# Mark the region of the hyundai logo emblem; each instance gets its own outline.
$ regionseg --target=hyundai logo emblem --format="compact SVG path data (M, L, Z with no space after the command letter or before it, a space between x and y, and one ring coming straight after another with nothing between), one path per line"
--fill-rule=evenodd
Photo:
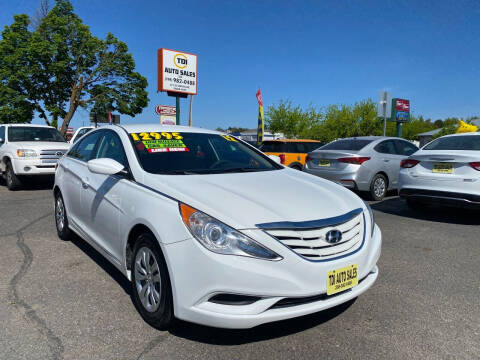
M341 241L342 239L342 232L338 230L330 230L326 235L326 241L331 244L335 244Z
M63 156L63 152L58 151L57 153L56 151L56 155L60 157Z

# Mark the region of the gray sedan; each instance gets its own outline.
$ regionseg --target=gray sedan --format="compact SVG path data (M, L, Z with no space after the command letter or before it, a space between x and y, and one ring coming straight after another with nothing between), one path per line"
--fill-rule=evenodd
M368 191L373 200L381 200L386 194L387 190L396 189L401 161L416 152L418 148L410 142L400 138L372 136L347 138L334 141L308 154L304 170L310 173L335 182L353 190Z

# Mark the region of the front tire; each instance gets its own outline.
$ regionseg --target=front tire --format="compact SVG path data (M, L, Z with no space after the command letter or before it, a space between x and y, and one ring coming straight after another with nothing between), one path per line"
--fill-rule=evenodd
M8 162L6 166L6 170L5 179L7 187L10 191L14 191L19 189L22 185L22 183L18 176L15 173L12 166L11 162Z
M156 328L162 330L168 329L172 325L174 318L173 303L173 299L169 275L165 260L155 238L149 233L142 233L137 239L134 248L131 264L131 275L132 297L135 305L141 316L147 323Z
M55 204L54 208L55 220L56 228L58 237L63 240L67 241L71 239L72 232L69 228L67 215L65 206L63 198L60 192L58 192L55 197Z
M375 201L379 201L383 199L385 196L387 192L387 180L385 176L381 174L376 174L372 180L370 187L370 195L371 199Z

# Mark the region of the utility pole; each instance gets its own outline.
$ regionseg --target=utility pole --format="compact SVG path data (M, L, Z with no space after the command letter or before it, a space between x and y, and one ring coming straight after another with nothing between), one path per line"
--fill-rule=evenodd
M192 127L193 123L192 115L193 103L193 95L190 95L190 103L189 120L189 126Z
M180 125L180 98L179 96L175 96L176 98L176 125Z
M383 113L384 117L383 122L383 136L386 136L386 117L387 111L386 113L387 101L387 91L383 92L384 96L382 101L383 109Z

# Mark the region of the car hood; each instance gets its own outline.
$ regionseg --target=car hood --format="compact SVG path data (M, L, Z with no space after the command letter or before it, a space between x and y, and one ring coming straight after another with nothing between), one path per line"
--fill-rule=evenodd
M43 150L65 150L65 151L69 149L69 144L65 142L52 142L32 141L29 141L25 142L12 142L8 144L18 149L22 149Z
M286 168L278 171L200 175L146 175L145 185L208 214L229 225L238 229L255 228L256 224L283 221L302 221L322 219L341 215L358 208L366 208L362 200L351 191L329 181L295 170Z

